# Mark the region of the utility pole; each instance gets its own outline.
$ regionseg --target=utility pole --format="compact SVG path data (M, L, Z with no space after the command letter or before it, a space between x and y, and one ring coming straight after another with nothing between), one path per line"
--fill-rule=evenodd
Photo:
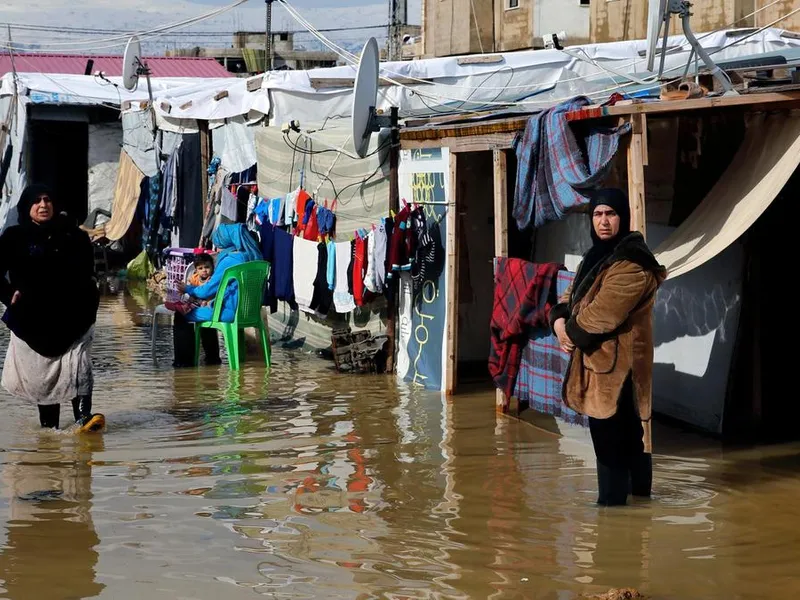
M407 0L390 0L389 31L388 48L389 60L402 60L402 34L401 36L402 27L407 24Z
M266 4L265 44L265 53L264 72L271 71L273 67L272 50L272 3L276 0L265 0Z

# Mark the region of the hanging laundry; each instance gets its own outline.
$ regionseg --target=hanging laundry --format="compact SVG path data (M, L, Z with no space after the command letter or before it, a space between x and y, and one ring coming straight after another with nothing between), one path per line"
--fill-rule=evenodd
M321 242L317 245L318 251L318 258L317 271L313 286L313 296L309 307L321 316L326 316L330 310L333 300L333 295L328 286L327 278L328 256L327 243Z
M352 242L340 242L335 244L335 260L336 266L335 271L334 304L336 312L344 314L352 311L356 308L353 296L348 287L348 275L352 262Z
M276 197L267 201L263 201L266 206L267 218L273 225L284 225L284 205L285 197Z
M336 217L333 211L323 206L317 206L317 221L320 235L334 235Z
M300 187L286 195L284 203L284 225L291 226L295 221L297 217L296 212L296 208L298 196L301 190Z
M226 187L222 192L222 198L220 210L220 215L224 218L226 223L236 223L237 207L237 200L235 195Z
M201 237L198 246L205 247L219 222L220 216L222 197L228 181L231 175L224 167L217 166L210 178L210 183L207 200L205 208L205 214ZM209 165L209 173L212 169L212 165Z
M550 310L558 301L556 293L558 272L564 267L554 263L534 264L520 259L510 258L495 258L494 299L490 328L491 342L488 366L496 387L504 391L508 398L513 394L524 348L529 340L529 332L533 329L547 327Z
M364 285L366 289L372 293L376 293L375 270L374 260L368 260L374 258L375 248L375 242L374 229L367 234L366 239L367 248L366 253L368 258L367 267L364 278Z
M385 279L383 292L387 300L391 303L395 302L396 290L396 283L392 278L390 254L390 250L392 245L392 241L394 225L394 220L391 216L384 219L384 225L386 236L386 241L384 251L385 256L384 267Z
M295 236L293 243L293 278L295 298L299 308L307 312L313 312L310 308L313 296L315 279L317 271L316 266L318 262L318 244Z
M303 238L310 241L317 241L320 235L317 218L317 207L313 200L310 200L307 205L306 212L306 216L304 219Z
M439 221L434 219L422 232L418 239L415 258L412 267L413 296L415 300L421 292L426 281L437 283L444 268L445 258L445 252L442 242Z
M328 286L331 291L335 290L336 272L336 244L332 241L327 242L328 260L326 277Z
M276 312L278 299L288 302L291 307L295 307L294 289L293 280L294 275L293 266L293 249L294 239L291 234L266 222L261 224L260 233L263 258L271 264L270 274L263 304L268 307L272 313Z
M362 307L365 303L365 292L364 279L366 274L367 264L367 240L363 237L359 236L355 241L355 251L353 265L353 293L356 305Z
M301 235L303 228L306 218L306 208L309 202L314 202L305 190L301 189L297 193L294 211L295 215L294 221L297 223L296 235Z
M256 220L255 210L258 202L258 197L254 193L250 193L247 204L246 226L249 231L258 232L260 227Z
M385 285L386 275L387 236L386 229L385 220L381 219L379 223L371 233L368 248L368 272L365 280L365 284L370 292L377 294L383 293Z
M411 242L411 233L409 227L409 219L411 212L410 206L406 204L396 216L394 222L392 239L389 258L391 265L391 274L402 270L408 270L411 256L410 252Z

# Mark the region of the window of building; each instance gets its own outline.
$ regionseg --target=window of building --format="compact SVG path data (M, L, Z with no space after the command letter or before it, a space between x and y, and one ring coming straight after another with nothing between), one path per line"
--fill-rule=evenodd
M280 33L280 38L279 36L280 41L288 41L288 33L286 32L282 32L284 33Z
M580 6L590 7L590 0L580 0Z
M509 9L514 9L519 7L519 0L506 0L507 4L506 8Z

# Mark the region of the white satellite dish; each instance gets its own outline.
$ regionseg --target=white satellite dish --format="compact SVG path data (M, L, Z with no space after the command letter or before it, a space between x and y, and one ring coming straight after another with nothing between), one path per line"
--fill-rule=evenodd
M666 0L648 0L647 42L646 52L647 70L653 72L657 45L663 21L664 23L666 4ZM667 31L664 36L668 35Z
M352 106L352 138L355 152L359 157L363 158L367 155L372 133L378 132L383 127L390 127L394 129L397 127L397 108L392 108L390 117L382 116L376 113L379 72L379 51L376 39L372 36L366 43L362 51L355 81Z
M141 47L138 37L134 36L127 43L123 59L123 85L127 90L132 91L136 89L138 84L138 78L141 73L143 66L141 59Z

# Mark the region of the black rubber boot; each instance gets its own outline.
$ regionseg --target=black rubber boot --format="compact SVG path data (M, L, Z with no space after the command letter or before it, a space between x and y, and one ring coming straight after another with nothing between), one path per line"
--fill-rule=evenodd
M58 429L60 416L60 404L54 404L50 405L38 405L40 423L41 427L46 428Z
M631 490L631 494L635 496L650 497L652 489L652 454L648 453L643 453L632 461L630 476Z
M75 422L81 426L86 424L91 419L92 399L91 395L86 396L79 396L72 400L73 411Z
M627 504L627 500L629 483L629 471L625 468L613 468L597 462L598 497L597 504L604 506L610 506L623 505Z

